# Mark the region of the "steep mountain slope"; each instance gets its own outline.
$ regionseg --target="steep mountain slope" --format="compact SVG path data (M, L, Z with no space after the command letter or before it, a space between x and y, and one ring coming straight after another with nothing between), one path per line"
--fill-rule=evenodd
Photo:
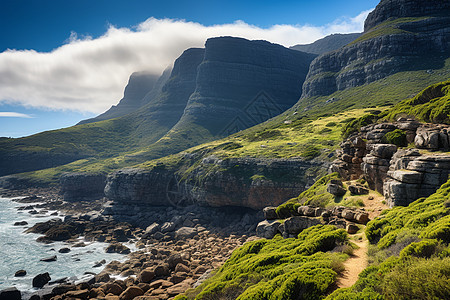
M116 106L112 106L110 109L96 117L81 121L76 125L91 123L95 122L119 117L130 113L138 109L143 106L142 100L146 94L152 91L158 81L158 76L152 74L148 74L144 72L134 72L130 77L127 86L125 87L124 96L119 102Z
M363 35L348 45L338 50L323 55L317 58L312 62L308 76L303 87L303 98L330 94L338 91L372 82L402 71L429 70L438 69L442 68L445 59L449 57L450 49L450 4L446 1L406 1L399 1L383 0L369 16L365 24L365 30Z
M352 42L356 39L360 37L363 33L352 33L348 34L334 34L330 35L318 40L313 43L309 44L301 44L290 47L290 49L296 50L308 53L311 53L319 55L336 50Z

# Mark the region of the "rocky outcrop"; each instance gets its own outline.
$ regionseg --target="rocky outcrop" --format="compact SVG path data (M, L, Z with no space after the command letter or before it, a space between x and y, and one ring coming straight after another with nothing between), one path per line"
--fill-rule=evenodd
M350 43L362 35L362 33L352 33L348 34L332 34L316 41L310 44L301 44L290 47L290 49L319 55L336 50Z
M137 110L145 104L147 103L143 101L144 96L148 93L154 88L159 77L157 75L144 72L134 72L130 77L127 85L124 91L124 95L117 105L111 107L110 109L96 117L81 121L76 125L91 123L104 120L120 117ZM163 78L165 76L160 76Z
M274 217L274 207L266 207L264 210L266 220L260 222L255 230L258 237L270 239L274 237L276 234L280 234L285 238L292 238L297 236L304 229L320 224L327 224L334 225L340 228L347 228L348 232L352 234L359 230L355 223L360 224L366 224L369 220L369 214L362 209L358 209L340 206L333 207L332 209L327 209L319 207L309 206L301 206L295 211L289 213L291 215Z
M392 159L389 171L387 174L388 178L384 183L384 195L389 206L406 205L421 197L427 197L434 193L441 185L447 182L450 171L450 155L445 154L422 155L416 150L401 150L396 153Z
M246 158L226 159L222 160L211 156L204 159L194 168L186 174L179 174L174 170L167 168L163 165L156 167L152 170L126 169L117 172L108 177L105 193L107 197L117 203L144 205L182 205L195 203L201 205L220 207L225 206L238 206L259 209L269 205L278 205L290 198L297 196L304 190L306 185L312 183L313 179L306 176L306 170L314 166L322 166L319 163L297 159L262 159Z
M361 168L366 178L370 188L382 192L383 190L383 185L385 178L386 180L388 169L389 171L390 160L393 155L397 150L397 146L390 144L369 144L368 147L369 153L363 159L363 163L361 164Z
M448 179L450 163L448 154L422 155L418 149L425 149L433 151L448 151L450 143L449 130L450 126L442 124L422 124L416 121L408 119L400 119L396 122L390 123L373 124L363 127L359 133L353 135L341 144L341 148L337 151L338 157L329 168L329 172L338 172L343 179L352 180L362 177L366 180L370 188L384 194L389 206L406 205L421 197L426 197L432 194ZM408 143L414 142L416 148L399 150L396 145L384 143L386 134L395 130L402 130L405 134ZM339 186L330 186L330 192L338 191Z
M450 4L448 1L436 0L428 0L424 2L423 0L381 0L374 11L369 14L365 22L364 30L367 31L387 20L391 19L411 17L416 17L436 15L448 16L450 13Z
M441 124L437 125L435 124L427 124L422 126L417 129L416 135L414 139L415 146L420 149L425 149L433 151L441 150L448 151L450 147L450 126Z
M340 90L361 85L375 81L404 70L433 69L433 65L423 62L439 61L443 62L448 55L450 48L450 29L448 25L450 21L449 5L447 1L391 0L382 1L366 20L365 31L362 36L350 44L338 50L320 56L311 63L310 70L304 84L302 98L323 95L328 95ZM413 17L408 19L404 17Z
M174 172L171 170L167 170L164 168L155 168L151 171L140 169L123 169L108 176L105 192L106 197L116 202L121 203L143 205L171 205L170 199L170 195L168 194L171 182L174 177Z
M84 173L66 173L61 176L60 181L61 194L62 194L65 201L69 201L71 202L76 201L89 200L100 199L104 197L104 190L106 183L106 177L104 174Z

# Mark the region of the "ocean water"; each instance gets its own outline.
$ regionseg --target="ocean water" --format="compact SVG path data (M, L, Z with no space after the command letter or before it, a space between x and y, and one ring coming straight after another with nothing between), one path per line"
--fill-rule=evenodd
M76 277L80 279L85 272L92 272L99 273L104 267L93 268L96 262L105 259L107 263L113 260L126 261L126 255L104 253L108 244L96 242L85 242L88 246L78 248L64 242L57 242L50 244L45 244L36 242L37 234L28 234L22 233L28 228L39 222L43 222L56 217L50 215L51 211L45 215L40 216L36 215L32 216L26 211L18 211L16 207L27 205L15 202L8 198L0 198L0 290L6 288L14 286L23 291L28 291L32 290L32 278L38 274L48 272L53 280L60 279L66 277ZM57 254L57 261L51 262L41 262L40 259L49 257ZM26 270L28 274L24 277L14 277L15 272L22 269ZM58 250L65 247L69 247L72 250L66 254L58 253ZM29 225L23 226L12 226L17 221L27 221Z

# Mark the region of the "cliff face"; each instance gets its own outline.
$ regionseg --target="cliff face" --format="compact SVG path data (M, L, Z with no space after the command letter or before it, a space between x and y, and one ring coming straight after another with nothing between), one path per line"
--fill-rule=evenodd
M312 62L308 76L303 86L302 98L315 96L328 95L336 91L358 86L378 80L395 73L408 70L426 70L438 67L449 56L450 46L450 11L448 1L418 1L398 0L396 1L381 1L377 7L369 16L365 24L365 31L363 35L350 44L340 49L323 55L317 58Z
M450 12L450 1L440 0L425 0L427 1L419 0L381 0L374 11L369 14L365 22L364 30L366 32L376 26L389 19L411 17L434 16L447 16Z
M138 109L143 106L146 102L143 102L143 99L146 94L153 90L158 80L158 76L153 74L149 74L144 72L134 72L130 77L127 85L124 91L124 96L117 105L111 107L110 109L96 117L81 121L77 124L85 124L119 117L125 115L134 111ZM162 75L161 78L165 78Z
M295 197L304 190L306 185L312 184L313 178L308 178L306 170L314 166L322 166L318 163L296 159L262 159L246 158L221 160L213 156L203 159L189 174L179 174L177 169L172 169L157 165L153 170L131 169L123 169L109 176L107 182L105 193L108 198L118 204L145 205L175 205L196 204L215 207L234 206L246 207L254 209L261 209L266 206L278 205L290 198Z
M189 126L201 127L214 137L226 136L265 121L291 107L299 98L301 94L301 85L305 78L310 63L315 55L292 50L264 41L251 41L239 38L223 37L208 39L205 46L205 56L198 69L196 88L194 93L190 97L184 113L174 130L178 132Z

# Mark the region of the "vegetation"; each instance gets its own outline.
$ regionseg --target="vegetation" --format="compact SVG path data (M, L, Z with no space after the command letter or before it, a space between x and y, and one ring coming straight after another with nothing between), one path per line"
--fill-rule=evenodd
M382 142L384 143L393 144L399 147L406 147L408 144L406 136L406 134L403 130L397 129L395 131L389 132L382 138Z
M412 117L424 122L443 123L450 124L450 80L444 82L438 83L430 86L422 91L413 98L402 101L389 110L385 112L385 119L392 120L398 117Z
M393 121L400 117L413 118L423 122L443 123L450 124L450 81L445 81L430 86L426 88L413 97L402 101L391 108L376 114L372 113L367 114L357 119L348 120L344 125L342 129L342 133L343 137L347 137L351 134L360 130L361 127L381 121ZM407 147L406 134L400 130L395 130L384 137L385 142L396 144L398 146Z
M347 289L338 290L329 296L328 299L448 299L450 295L450 250L449 246L450 226L450 210L447 205L450 197L450 179L434 194L427 198L422 198L412 203L407 207L395 207L378 218L369 222L366 229L366 236L373 245L370 252L372 265L363 271L355 285Z
M325 252L347 243L347 235L345 230L330 226L318 225L307 229L300 233L297 239L284 239L279 235L271 240L259 240L247 243L242 247L234 251L231 257L213 276L195 289L189 290L183 295L178 296L174 299L247 299L251 300L266 299L297 299L298 295L302 295L302 299L323 299L335 282L337 274L343 270L342 263L348 256L341 252Z

